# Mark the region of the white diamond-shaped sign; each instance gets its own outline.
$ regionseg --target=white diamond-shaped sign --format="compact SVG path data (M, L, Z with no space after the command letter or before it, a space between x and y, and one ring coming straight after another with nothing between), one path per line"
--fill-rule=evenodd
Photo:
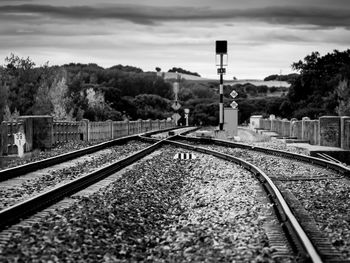
M237 97L238 94L234 89L230 94L232 98L233 98Z
M234 100L230 105L233 109L236 109L238 105Z
M181 119L181 115L177 114L179 113L175 113L172 115L172 119L176 122L180 119Z
M181 107L180 103L176 102L174 103L173 103L171 107L175 110L179 110Z

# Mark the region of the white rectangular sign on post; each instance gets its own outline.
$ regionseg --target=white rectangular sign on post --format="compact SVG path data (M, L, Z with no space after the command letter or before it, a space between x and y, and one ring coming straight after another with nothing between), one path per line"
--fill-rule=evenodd
M14 144L17 146L18 152L19 157L23 157L24 153L24 144L26 143L25 136L23 133L19 132L15 134L14 135Z

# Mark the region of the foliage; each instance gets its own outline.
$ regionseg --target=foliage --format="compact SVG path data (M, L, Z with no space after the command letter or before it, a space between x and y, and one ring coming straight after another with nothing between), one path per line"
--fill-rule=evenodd
M144 72L138 67L118 65L105 69L93 63L88 64L72 63L61 66L50 67L46 64L37 68L31 58L21 58L11 53L5 60L4 66L0 68L0 121L5 118L11 118L14 113L22 115L37 114L51 114L55 119L74 120L80 120L84 118L97 121L111 119L111 120L161 118L169 118L175 112L171 108L174 98L172 83L151 72ZM282 96L286 89L263 86L256 86L249 83L232 85L224 85L224 103L227 108L232 101L230 94L232 90L236 90L238 95L235 99L238 103L240 123L247 121L250 115L255 114L267 115L272 114L287 118L308 116L313 119L326 114L350 115L350 93L349 89L350 69L350 50L342 52L336 50L322 57L318 52L314 52L291 66L300 74L278 75L267 76L264 80L283 80L291 82L287 96ZM184 118L183 108L190 108L190 123L206 125L218 125L219 86L217 82L211 81L191 81L181 79L178 98L182 107L178 113ZM174 67L168 72L177 72L199 76L199 74L190 72L181 68ZM156 71L162 70L156 66Z
M35 63L30 60L30 58L23 59L11 53L10 57L6 57L5 60L6 66L3 75L3 80L8 86L8 95L9 107L12 113L16 109L22 114L31 114L34 103L34 97L40 84L40 70L34 70Z
M281 75L273 74L275 75L270 75L264 78L264 81L270 81L274 80L279 81L285 81L290 83L294 81L298 76L298 74L294 73L290 73L292 74L285 75Z
M6 110L6 106L8 109L7 101L8 93L6 83L3 79L4 70L1 66L0 68L0 95L1 93L0 100L0 124L4 119L3 115L4 117Z
M195 73L181 68L173 67L173 68L168 70L168 72L174 72L181 73L185 74L192 75L200 77L200 75L199 74L195 72Z
M136 96L133 102L137 110L136 111L138 117L142 119L164 119L170 116L171 112L170 105L170 101L158 95L150 94L141 94L137 96Z
M124 66L120 64L118 65L113 66L109 69L114 70L118 70L128 72L141 73L144 71L141 69L136 67L130 66L126 65L128 66Z
M336 108L338 115L349 116L350 114L350 88L348 79L343 79L342 81L341 79L336 89L336 92L338 96L338 105Z
M257 114L267 116L271 114L275 114L282 117L288 117L288 108L286 108L287 99L283 97L267 97L265 98L238 99L236 100L238 104L239 112L239 123L249 122L250 115L255 115Z
M238 94L236 98L258 97L265 96L266 96L268 92L272 93L278 90L273 90L271 86L271 88L269 88L265 85L261 85L257 86L250 83L246 83L244 84L236 84L231 86L229 85L224 85L224 96L227 98L231 98L230 94L234 89Z
M341 92L336 90L341 80L345 78L349 79L350 50L340 52L335 49L333 53L329 53L322 57L318 52L313 52L305 57L304 60L292 64L292 68L300 72L300 74L293 82L287 97L293 107L293 115L300 115L300 112L310 113L309 117L317 117L324 114L333 115L337 115L337 109L340 98L337 97L345 95Z
M73 110L68 108L69 102L70 104L70 99L67 95L68 90L67 81L67 72L63 70L62 69L61 74L58 73L55 78L54 82L53 82L49 91L49 97L53 107L52 112L52 114L55 119L62 120L72 120L73 118Z

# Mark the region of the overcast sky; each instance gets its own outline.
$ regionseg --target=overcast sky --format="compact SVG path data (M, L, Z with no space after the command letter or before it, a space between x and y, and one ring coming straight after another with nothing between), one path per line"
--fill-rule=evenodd
M272 74L285 74L293 72L290 65L314 51L318 51L323 55L336 49L342 51L350 48L350 0L342 0L182 0L173 1L159 0L95 0L54 0L0 0L0 63L4 64L5 57L12 53L22 57L30 57L38 66L49 60L49 65L60 65L71 62L96 63L104 68L119 64L136 66L146 71L153 71L156 66L167 72L171 67L180 67L198 73L204 77L217 78L215 63L215 40L228 40L228 64L225 79L231 79L235 76L240 79L249 78L263 78Z

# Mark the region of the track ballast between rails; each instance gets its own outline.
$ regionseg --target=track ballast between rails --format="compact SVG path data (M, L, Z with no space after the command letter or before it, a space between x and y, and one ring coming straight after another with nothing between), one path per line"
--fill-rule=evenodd
M146 156L158 148L165 144L171 144L183 148L212 155L222 159L237 163L254 174L264 186L268 194L276 207L277 214L283 223L295 246L304 259L314 262L322 262L322 261L317 251L286 203L278 189L267 175L257 167L241 159L229 155L199 147L194 146L174 141L178 138L189 138L177 135L161 140L148 137L154 132L144 134L140 137L148 141L156 141L153 145L108 166L100 169L85 176L79 178L62 186L49 191L7 209L0 211L0 229L3 229L12 224L19 221L22 218L30 215L56 202L61 199L78 191L98 181ZM225 141L215 140L219 144L223 144L227 146L231 143ZM135 135L123 139L125 140L135 139ZM267 151L264 148L258 147L260 151ZM29 166L25 164L26 168L19 168L26 170ZM300 157L305 161L305 156ZM311 158L316 160L318 163L318 158ZM287 153L290 156L294 156L293 154ZM277 154L282 154L280 150ZM115 141L108 143L116 143ZM335 166L340 170L339 166ZM343 170L343 173L347 172Z

